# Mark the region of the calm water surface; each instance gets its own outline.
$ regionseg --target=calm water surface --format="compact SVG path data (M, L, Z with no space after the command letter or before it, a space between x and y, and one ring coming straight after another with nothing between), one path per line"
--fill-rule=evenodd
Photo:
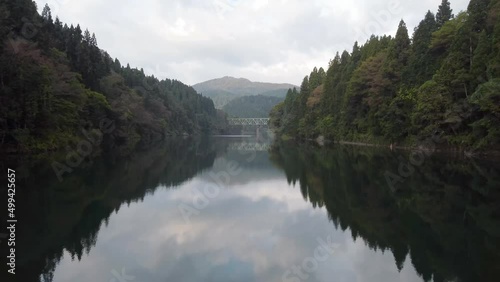
M18 164L18 199L21 222L18 228L18 281L124 282L195 281L344 281L348 282L433 281L499 281L500 269L500 170L498 163L433 155L425 159L413 174L391 189L386 180L386 172L398 173L399 158L408 159L407 153L346 146L327 149L295 144L267 144L248 139L220 139L174 141L126 158L106 156L91 163L83 164L60 182L50 167L42 161L34 165Z

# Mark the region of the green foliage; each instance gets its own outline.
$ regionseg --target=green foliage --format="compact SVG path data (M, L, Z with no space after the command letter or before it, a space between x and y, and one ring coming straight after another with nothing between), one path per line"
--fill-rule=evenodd
M454 19L447 22L435 32L432 35L432 40L430 45L430 49L435 52L439 52L441 53L447 51L451 45L455 37L458 32L463 26L467 20L468 16L466 12L461 12Z
M316 126L316 131L321 135L330 140L334 140L334 132L335 126L334 119L333 117L329 115L330 116L325 117L319 121L318 122Z
M285 102L282 102L273 107L269 114L270 120L270 127L274 129L281 129L282 125L282 120L284 113Z
M479 119L471 124L472 129L473 127L472 137L480 141L476 145L476 147L481 147L498 145L500 142L500 129L498 125L500 124L500 79L491 80L481 85L473 95L469 99L470 103L479 107L480 115Z
M479 105L481 111L489 113L496 116L500 117L500 79L498 78L489 81L481 85L477 91L470 97L469 101L473 104Z
M268 96L259 95L255 96L244 96L233 100L223 107L223 109L228 115L232 117L249 118L264 118L268 117L272 108L281 102L283 102L284 98L274 97Z
M444 114L450 102L450 100L447 94L447 89L436 82L432 80L422 85L418 90L417 95L417 99L415 105L415 109L412 114L412 123L415 130L420 136L429 136L440 130L440 124L444 119Z
M499 146L499 135L498 90L500 47L500 1L472 0L467 11L459 13L456 17L452 14L449 1L443 0L436 16L428 10L410 40L405 22L401 20L395 37L373 35L362 47L355 43L352 52L337 53L325 74L316 68L302 82L300 93L289 97L272 111L272 121L278 134L290 136L301 139L322 135L328 139L351 141L370 141L407 144L439 134L449 145L482 148Z
M131 149L137 144L148 145L163 139L169 135L206 133L223 130L225 125L225 116L218 115L211 100L200 95L192 88L178 81L172 80L159 80L153 76L145 76L144 71L129 67L123 68L117 59L113 60L105 51L99 49L95 35L86 30L82 32L80 26L65 26L57 19L53 20L50 9L46 4L40 16L36 11L36 6L33 1L0 1L0 34L2 42L8 42L0 48L0 145L3 149L13 152L35 152L60 150L83 139L82 131L92 132L99 129L102 120L111 120L118 128L106 137L103 147L121 147ZM36 23L37 31L32 39L23 38L22 32L24 22Z
M422 85L425 81L430 80L435 73L439 66L439 56L437 56L431 52L430 46L432 39L432 35L438 28L434 15L431 11L428 11L424 20L422 20L415 30L413 37L413 42L411 49L409 61L408 65L403 73L403 78L407 84L414 85Z
M449 1L447 0L442 0L442 2L440 6L436 15L436 21L439 27L443 26L445 23L454 17L452 13L451 5Z

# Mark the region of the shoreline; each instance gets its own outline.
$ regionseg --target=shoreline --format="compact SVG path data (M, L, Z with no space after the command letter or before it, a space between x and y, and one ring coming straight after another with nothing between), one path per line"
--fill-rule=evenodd
M419 151L430 152L440 154L453 155L454 157L467 158L495 161L500 161L500 150L496 149L479 150L469 149L465 147L462 147L445 144L438 144L434 143L434 148L423 146L416 146L388 144L373 143L369 143L343 140L335 141L325 139L320 137L313 139L306 139L303 141L314 142L320 146L343 145L387 149L391 151L401 150L402 151ZM291 140L301 141L298 139L292 139Z
M435 153L442 154L452 155L464 158L474 158L479 159L500 161L500 151L496 150L488 150L482 151L472 152L473 150L469 151L465 148L448 145L437 145L433 149L428 147L418 146L401 146L390 144L391 145L383 144L378 144L358 142L342 141L335 141L333 142L329 141L333 144L347 145L367 147L380 148L384 148L388 149L392 151L398 150L405 151L423 151Z

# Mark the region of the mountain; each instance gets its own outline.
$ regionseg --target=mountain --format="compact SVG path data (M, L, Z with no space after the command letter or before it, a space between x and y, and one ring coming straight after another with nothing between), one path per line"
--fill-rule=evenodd
M262 95L258 95L256 96L245 96L236 98L231 101L222 108L223 111L227 113L230 117L251 118L267 118L269 114L273 107L282 102L285 99L281 97L266 96Z
M290 84L279 84L273 83L253 82L245 78L237 78L226 76L225 77L211 80L193 85L193 87L197 92L202 94L203 96L211 98L214 102L216 108L221 109L232 100L239 97L260 95L280 97L284 98L288 90L297 86Z

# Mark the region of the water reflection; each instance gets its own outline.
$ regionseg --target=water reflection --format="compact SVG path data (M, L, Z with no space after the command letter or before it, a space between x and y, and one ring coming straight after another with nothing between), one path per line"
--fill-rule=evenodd
M324 149L281 145L274 148L271 155L274 162L285 170L289 183L299 183L303 196L316 207L326 207L330 219L335 226L351 233L353 239L361 237L372 250L389 251L393 254L397 268L401 271L408 259L424 281L497 281L500 274L500 230L499 225L500 205L500 168L498 163L459 159L448 156L434 155L418 168L415 174L404 182L395 193L389 187L384 176L384 171L397 171L401 152L393 153L362 148L341 146L334 149Z
M125 205L144 200L145 196L154 192L159 187L173 187L193 177L199 172L212 166L217 152L214 143L198 140L176 140L145 152L137 152L127 158L118 158L113 155L105 156L101 159L84 164L70 174L66 175L63 182L59 182L51 167L51 161L29 162L22 161L16 164L11 164L18 172L18 182L22 189L18 189L17 197L19 218L24 219L17 229L18 281L37 281L41 274L45 281L51 281L54 269L66 253L71 259L79 260L87 254L96 243L99 230L108 223L113 212L117 212Z
M180 140L125 158L106 157L88 164L70 175L61 184L43 162L36 168L27 168L22 180L26 189L18 196L24 221L19 232L18 281L37 281L40 275L45 281L313 281L495 281L500 271L499 186L499 167L490 163L468 162L454 158L434 156L425 162L395 194L387 186L383 172L387 170L397 170L399 154L364 148L339 147L330 149L290 144L275 144L268 153L265 146L251 146L252 142L239 140L207 139L203 140ZM327 259L317 259L314 251L322 247ZM207 187L220 189L218 193L206 194ZM180 207L190 207L188 219Z

